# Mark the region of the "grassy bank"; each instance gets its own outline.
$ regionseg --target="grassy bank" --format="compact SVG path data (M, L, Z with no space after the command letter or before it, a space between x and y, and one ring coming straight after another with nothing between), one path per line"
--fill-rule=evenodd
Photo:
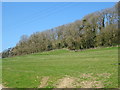
M40 53L32 54L30 55L20 56L9 58L5 58L2 63L3 67L2 77L3 81L3 85L7 87L20 88L33 88L42 87L46 88L61 87L69 87L69 86L81 88L89 88L93 87L100 88L102 87L107 88L116 88L118 84L118 64L117 66L118 60L118 48L116 47L110 47L112 48L107 48L91 49L77 52L71 51L64 49L51 51ZM66 80L67 82L66 86L61 86L61 83L65 83Z

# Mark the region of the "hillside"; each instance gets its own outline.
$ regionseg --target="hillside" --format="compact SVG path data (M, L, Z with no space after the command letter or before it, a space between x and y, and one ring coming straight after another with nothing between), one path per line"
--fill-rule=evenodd
M38 87L43 88L41 87L48 88L58 87L64 88L68 87L87 88L112 88L116 88L118 85L118 64L117 66L118 60L118 48L116 47L111 47L109 48L102 48L85 50L76 52L65 49L59 49L51 51L41 53L37 53L29 55L19 56L8 58L3 59L2 65L3 69L2 76L3 82L2 84L7 87L20 88L36 88Z
M101 47L108 47L115 46L119 44L119 36L118 34L120 31L118 28L118 24L119 20L118 17L118 13L119 5L120 3L116 3L116 5L110 8L106 8L106 9L94 12L87 15L82 18L82 19L74 21L74 22L51 28L52 29L45 30L41 32L36 32L30 35L31 36L23 35L22 35L18 43L13 47L6 50L2 52L2 58L17 56L24 55L41 52L53 50L58 49L66 48L70 50L80 50L92 48ZM57 22L59 22L58 20Z

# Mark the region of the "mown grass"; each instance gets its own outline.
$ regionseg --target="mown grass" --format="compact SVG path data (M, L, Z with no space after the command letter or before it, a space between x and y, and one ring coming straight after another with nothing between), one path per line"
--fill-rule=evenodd
M118 63L118 47L109 47L111 48L107 48L91 49L77 52L66 50L68 49L55 50L41 53L31 54L32 55L19 56L10 58L6 58L2 60L2 65L3 69L2 74L3 85L7 86L5 87L20 88L37 88L40 84L41 83L40 80L45 76L49 76L50 78L46 87L44 88L50 88L55 87L55 84L57 80L67 75L72 77L76 77L79 78L79 81L89 80L92 78L87 78L87 79L79 77L83 74L91 74L92 72L92 77L95 77L97 81L102 81L103 85L104 83L104 88L117 88L118 86L118 65L115 63ZM104 73L109 73L110 75L110 77L108 78L104 78L107 76L99 76L99 74L103 74Z

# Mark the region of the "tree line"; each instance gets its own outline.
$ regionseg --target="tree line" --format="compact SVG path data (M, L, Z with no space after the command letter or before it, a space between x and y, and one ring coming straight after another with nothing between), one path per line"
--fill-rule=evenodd
M16 44L16 46L5 51L3 51L2 56L3 58L6 57L14 56L23 55L40 52L47 51L55 49L58 49L67 48L71 50L89 49L90 48L101 47L114 46L119 44L119 40L118 38L120 31L120 30L118 27L119 16L118 15L119 8L118 6L120 5L118 2L114 7L105 9L100 11L95 12L87 15L80 20L78 20L72 23L67 24L57 27L41 32L38 32L34 33L30 36L29 37L26 35L21 36L21 37L20 41Z

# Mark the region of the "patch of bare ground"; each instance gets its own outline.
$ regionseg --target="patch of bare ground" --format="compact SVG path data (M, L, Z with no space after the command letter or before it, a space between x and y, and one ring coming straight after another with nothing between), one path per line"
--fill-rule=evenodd
M2 89L2 85L0 83L0 90Z
M56 85L56 88L74 88L78 87L85 88L104 88L104 85L102 81L96 81L97 78L92 75L94 74L91 73L89 74L82 74L81 73L80 78L77 78L68 76L64 77L61 79L59 79ZM86 80L81 80L84 79Z
M0 85L0 90L3 88L8 88L6 87L1 84Z
M76 79L72 77L65 77L59 80L58 81L58 82L56 86L58 88L75 88L75 87L74 83Z
M76 83L77 85L78 86L82 88L103 88L104 86L102 81L97 81L95 80L99 78L97 77L95 77L93 73L87 73L89 74L83 73L85 74L81 74L80 77L82 79L86 79L81 81L80 80Z
M85 74L81 74L80 77L81 78L93 78L92 74L93 75L92 73L87 74L83 73Z
M100 73L102 74L98 74L96 75L102 77L106 78L110 78L111 74L109 73Z
M47 86L47 81L48 83L49 77L47 76L42 78L40 86L37 88L45 88L43 87Z
M104 87L101 81L82 81L80 84L81 88L103 88Z

